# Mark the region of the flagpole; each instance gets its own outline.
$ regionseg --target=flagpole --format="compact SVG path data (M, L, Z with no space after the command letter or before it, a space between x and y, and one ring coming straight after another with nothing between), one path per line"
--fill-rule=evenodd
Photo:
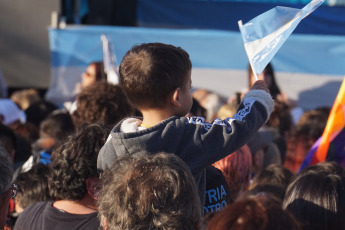
M247 52L246 51L249 61L250 65L252 69L252 71L254 75L256 80L259 80L256 72L254 67L253 66L251 61L249 57ZM242 22L242 20L239 20L238 23L239 28L241 29L243 25Z

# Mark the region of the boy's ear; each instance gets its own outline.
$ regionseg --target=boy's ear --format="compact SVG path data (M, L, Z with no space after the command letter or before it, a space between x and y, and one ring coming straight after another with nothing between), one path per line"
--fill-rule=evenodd
M181 89L180 88L176 88L173 93L171 99L172 104L178 107L182 106L181 105L180 98Z

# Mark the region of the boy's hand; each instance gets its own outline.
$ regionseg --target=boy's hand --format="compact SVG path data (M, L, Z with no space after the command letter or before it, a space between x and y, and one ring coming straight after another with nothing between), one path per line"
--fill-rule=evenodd
M262 80L257 80L253 85L251 88L251 90L264 90L269 93L269 90L266 83Z

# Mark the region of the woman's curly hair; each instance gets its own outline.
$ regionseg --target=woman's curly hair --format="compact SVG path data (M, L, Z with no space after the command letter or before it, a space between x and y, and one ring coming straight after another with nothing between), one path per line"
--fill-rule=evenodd
M96 124L83 126L79 133L69 136L67 142L62 145L53 152L51 162L51 173L48 180L49 190L50 188L50 194L53 200L79 200L87 193L86 180L89 178L97 176L97 159L99 151L104 144L110 131L103 126Z
M96 82L96 83L87 87L78 95L77 100L77 110L72 114L72 118L75 125L78 130L81 126L85 123L93 124L91 123L101 122L109 126L113 126L124 118L130 116L134 114L134 110L121 86L117 85L113 85L106 82Z

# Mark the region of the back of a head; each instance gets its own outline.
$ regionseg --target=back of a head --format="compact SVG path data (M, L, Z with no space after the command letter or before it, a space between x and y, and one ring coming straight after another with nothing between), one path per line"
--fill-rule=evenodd
M142 230L146 229L167 230L197 229L200 218L200 213L201 207L196 185L193 177L190 171L184 162L174 154L157 153L153 155L135 157L131 156L126 156L116 161L111 169L105 172L102 178L102 189L98 201L99 214L101 218L101 223L106 222L108 230L133 229Z
M286 137L287 135L291 130L293 126L293 122L291 114L289 110L290 110L289 106L288 104L279 101L277 99L274 103L274 109L271 114L268 121L267 122L267 126L272 127L278 130L279 134L283 137Z
M184 84L187 80L188 75L191 70L192 66L188 53L181 48L166 44L160 43L147 43L145 44L137 45L127 52L122 61L119 68L120 76L120 81L131 103L137 108L157 108L164 107L169 96L175 89L184 87Z
M127 98L121 86L117 85L110 84L106 82L97 82L87 87L81 91L77 98L77 110L72 114L72 118L76 128L79 128L85 123L93 124L91 123L101 122L108 126L112 127L113 126L124 118L133 114L134 110Z
M296 126L293 130L291 134L293 138L303 137L306 142L309 139L316 141L322 134L327 123L328 117L330 112L330 108L324 107L321 108L319 108L307 111L302 115Z
M206 117L206 109L200 105L200 103L194 98L193 97L193 102L189 115L192 116L202 117Z
M287 187L293 175L290 171L283 166L278 164L272 164L258 173L253 179L251 186L253 188L258 185L269 184L276 185L284 187Z
M59 142L63 142L67 137L69 135L73 133L74 131L74 125L71 117L69 113L61 111L57 111L59 112L54 112L49 116L45 119L44 119L40 125L40 137L43 138L47 137L52 138Z
M291 211L300 222L304 225L304 229L309 230L329 230L344 229L345 223L344 214L345 216L345 169L342 167L335 163L325 162L305 168L296 176L287 189L286 195L283 204L284 208Z
M225 102L218 94L214 93L209 93L201 104L206 109L207 113L206 119L208 122L212 122L216 117L217 119L217 113L220 108L225 104Z
M274 184L259 184L249 190L241 195L238 199L242 199L246 197L250 197L257 196L261 194L269 194L274 196L282 202L285 196L286 189L287 188L280 185Z
M228 117L232 117L236 114L238 107L238 106L233 103L234 104L225 104L221 106L217 112L217 118L224 120L225 119Z
M15 182L18 186L16 198L16 202L20 207L24 209L29 205L37 202L50 200L48 188L48 177L50 169L48 165L45 165L40 163L32 166L32 167L29 171L19 174L15 180Z
M289 136L287 143L287 150L284 162L284 166L291 170L294 174L298 169L309 150L315 142L322 134L326 126L329 113L330 109L325 107L307 111L304 113L297 124L292 130Z
M25 113L27 117L27 122L31 123L39 127L40 123L47 117L55 110L59 108L58 107L52 103L47 101L46 101L43 100L36 103L31 104L25 111Z
M330 107L318 107L318 108L304 112L302 116L300 118L297 124L298 125L300 126L308 124L316 124L317 122L322 123L323 123L327 120L330 113L331 109Z
M48 181L51 197L55 200L79 200L87 193L86 184L86 180L89 178L98 176L97 171L97 157L100 150L104 144L108 135L109 130L98 124L93 124L84 127L77 133L70 136L66 142L53 151L51 159L51 167L52 169Z
M215 216L208 224L206 229L209 230L278 230L301 230L297 222L294 218L292 214L282 209L280 201L275 197L268 194L264 195L260 195L256 197L252 197L236 201L221 212L215 215Z
M33 89L24 89L22 90L18 90L12 93L10 99L14 101L15 103L19 105L22 110L26 110L29 106L41 100L40 96L37 90Z

